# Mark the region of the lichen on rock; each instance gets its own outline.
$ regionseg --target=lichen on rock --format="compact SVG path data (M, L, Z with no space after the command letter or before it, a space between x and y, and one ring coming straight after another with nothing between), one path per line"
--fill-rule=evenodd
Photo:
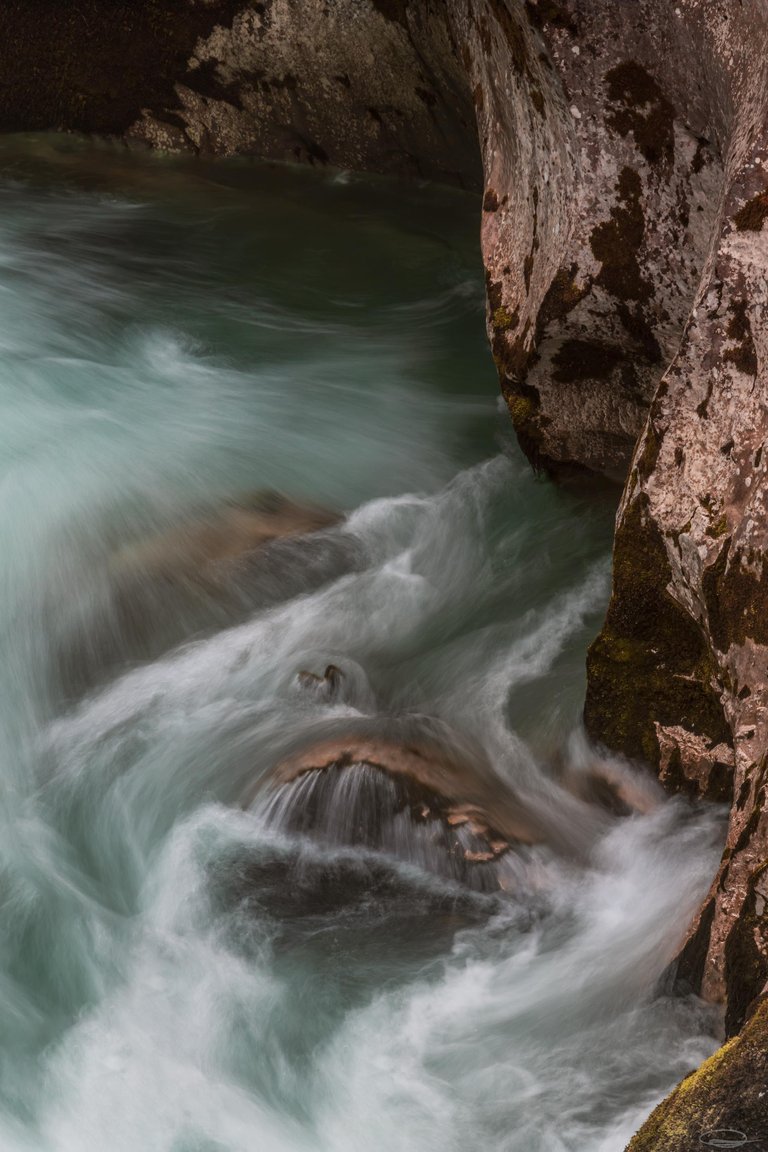
M758 1146L765 1131L766 1103L766 1084L768 1080L768 999L760 1004L741 1035L725 1044L697 1070L691 1073L655 1111L629 1144L627 1152L691 1152L704 1146ZM715 1143L718 1132L725 1139L728 1131L736 1141L731 1145Z

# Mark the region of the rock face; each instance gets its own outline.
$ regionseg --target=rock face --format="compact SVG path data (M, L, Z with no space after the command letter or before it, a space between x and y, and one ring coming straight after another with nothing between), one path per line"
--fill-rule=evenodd
M482 179L471 98L441 5L422 4L407 19L405 0L258 0L69 0L65 5L43 0L7 0L0 13L0 130L77 130L141 141L158 148L220 156L238 154L340 166L434 179L479 189Z
M402 860L481 892L494 892L508 888L515 881L515 870L504 866L509 852L536 841L538 831L499 780L496 790L489 787L489 772L478 772L478 765L454 757L445 747L427 742L404 741L354 733L313 744L278 765L270 777L266 797L262 797L262 810L269 823L283 831L301 834L328 844L363 847Z
M475 94L486 178L481 231L488 287L490 335L503 389L522 444L534 462L551 467L575 465L623 477L661 374L676 350L706 261L722 178L722 146L701 93L705 83L700 12L680 20L669 4L594 0L570 6L550 2L511 4L487 1L455 6L455 19Z
M630 1143L627 1152L692 1152L703 1147L735 1148L764 1146L766 1083L768 1075L768 1001L764 1001L739 1036L732 1040L683 1081L667 1100L660 1105Z
M762 571L767 547L764 442L768 429L764 392L768 367L765 337L768 302L768 205L768 4L724 6L680 5L684 19L698 20L709 78L705 91L708 124L726 167L707 259L680 345L655 396L634 460L618 516L612 600L603 632L590 651L586 716L591 732L609 744L658 766L662 781L672 789L732 803L728 840L720 872L682 962L683 974L710 999L726 1001L728 1032L738 1030L749 1006L768 981L768 814L766 808L768 729L768 585Z
M766 516L768 324L768 0L375 0L153 0L149 2L7 0L0 14L0 128L71 128L208 154L246 153L441 179L467 187L479 186L478 138L483 170L482 247L487 273L489 332L503 391L522 444L535 465L553 469L584 468L623 478L632 463L617 522L613 594L604 629L590 652L586 722L591 733L611 747L653 764L668 788L732 804L728 840L720 871L679 966L689 985L726 1004L728 1033L736 1033L768 982L768 523ZM718 1064L685 1083L651 1122L635 1147L696 1147L681 1121L689 1100L716 1102L728 1068L744 1069L763 1010ZM727 1127L731 1119L714 1109L711 1122Z

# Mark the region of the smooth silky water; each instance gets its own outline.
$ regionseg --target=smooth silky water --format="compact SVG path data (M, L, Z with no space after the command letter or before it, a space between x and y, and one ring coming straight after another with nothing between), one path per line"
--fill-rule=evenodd
M424 1152L440 1149L619 1151L656 1101L714 1048L717 1019L693 997L664 995L665 973L714 869L722 831L717 814L662 801L645 816L588 818L563 783L597 759L579 732L585 653L607 604L614 495L559 487L532 475L509 430L486 341L475 198L359 177L252 165L169 162L49 137L0 142L0 712L0 1149L4 1152ZM330 714L337 724L388 717L445 726L568 836L580 821L581 856L532 847L507 890L472 892L407 860L308 839L268 819L270 805L241 803L288 748L321 732ZM234 604L170 578L157 598L142 589L142 547L265 490L342 515L313 545L277 547ZM354 692L333 703L303 693L296 673L337 663ZM115 597L115 571L133 563L134 582Z

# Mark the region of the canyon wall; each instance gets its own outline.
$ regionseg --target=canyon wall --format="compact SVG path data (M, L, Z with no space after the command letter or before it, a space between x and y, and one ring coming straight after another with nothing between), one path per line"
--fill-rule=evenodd
M64 129L116 137L171 151L189 151L208 156L247 155L382 172L405 177L432 179L476 189L483 183L472 102L443 4L419 4L406 12L405 0L99 0L5 0L0 7L0 131Z

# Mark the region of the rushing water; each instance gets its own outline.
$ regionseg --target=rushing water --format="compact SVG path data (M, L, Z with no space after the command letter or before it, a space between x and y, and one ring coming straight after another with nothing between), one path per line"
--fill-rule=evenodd
M0 722L0 1149L4 1152L390 1152L482 1148L492 1152L617 1152L657 1099L713 1049L716 1021L696 999L660 995L659 983L714 868L720 830L715 816L654 797L649 813L620 819L577 800L564 785L597 759L578 732L585 648L598 627L608 594L611 497L558 488L533 476L511 438L485 342L475 200L435 189L245 165L174 164L45 138L0 144ZM256 788L283 754L335 725L386 722L434 728L481 754L488 778L510 787L568 851L541 844L509 856L485 892L461 887L414 854L309 839ZM229 515L235 501L269 490L342 516L313 537L268 548L229 585L196 581L179 527ZM345 697L330 702L299 687L297 672L341 668ZM366 797L339 785L326 796L331 822Z

